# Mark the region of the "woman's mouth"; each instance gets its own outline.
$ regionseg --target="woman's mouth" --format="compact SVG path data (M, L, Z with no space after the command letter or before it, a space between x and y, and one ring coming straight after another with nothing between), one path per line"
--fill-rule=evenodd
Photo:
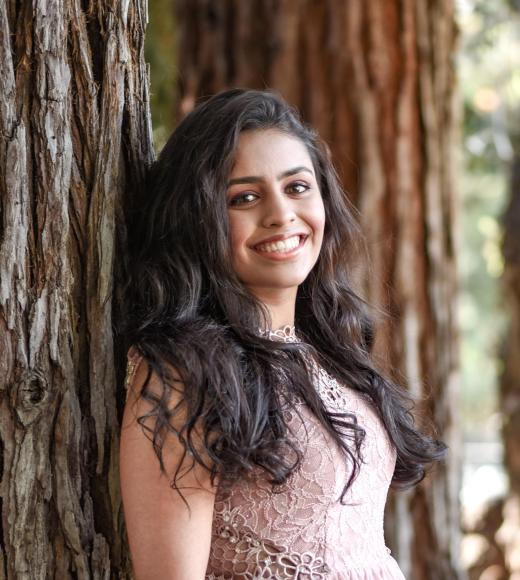
M304 244L308 236L302 235L296 235L286 239L259 244L253 247L255 251L267 257L284 257L295 254Z

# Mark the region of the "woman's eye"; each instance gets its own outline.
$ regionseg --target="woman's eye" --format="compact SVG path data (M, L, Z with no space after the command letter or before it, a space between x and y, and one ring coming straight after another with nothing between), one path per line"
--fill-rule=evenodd
M309 190L311 188L305 183L300 182L296 182L290 184L287 189L290 190L291 193L295 193L300 194L305 192Z
M242 205L243 204L252 202L256 200L258 196L254 193L250 192L245 192L247 193L240 194L232 198L229 203L230 206Z

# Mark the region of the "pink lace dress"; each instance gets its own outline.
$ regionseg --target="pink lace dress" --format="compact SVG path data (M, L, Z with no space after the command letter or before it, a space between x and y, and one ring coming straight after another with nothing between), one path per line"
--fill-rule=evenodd
M295 411L287 411L286 417L303 450L304 458L298 470L275 493L259 472L233 486L231 493L217 492L214 513L211 545L206 580L248 579L353 580L404 580L404 576L385 545L383 530L384 507L396 460L395 451L380 420L368 398L341 385L321 368L315 366L315 384L326 406L334 412L353 412L366 433L362 448L363 461L359 474L341 502L340 498L351 468L336 444L302 402ZM270 333L273 339L296 342L293 327ZM140 357L129 357L127 384L131 382Z

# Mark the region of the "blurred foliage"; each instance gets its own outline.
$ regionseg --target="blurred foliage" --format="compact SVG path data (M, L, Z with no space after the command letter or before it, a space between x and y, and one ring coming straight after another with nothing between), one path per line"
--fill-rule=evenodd
M175 30L174 3L170 0L149 0L149 22L145 39L145 58L150 67L151 83L151 99L152 121L155 147L158 154L174 127L175 115L177 68L176 64L177 52Z
M461 47L458 57L459 82L464 111L463 171L459 187L462 198L462 232L460 264L463 285L460 306L460 319L462 330L462 413L466 432L489 432L496 435L499 425L496 419L498 384L501 363L499 350L505 327L505 314L501 305L500 278L503 270L501 217L508 199L509 179L509 168L520 127L520 15L513 2L505 0L458 0L458 16L461 33Z

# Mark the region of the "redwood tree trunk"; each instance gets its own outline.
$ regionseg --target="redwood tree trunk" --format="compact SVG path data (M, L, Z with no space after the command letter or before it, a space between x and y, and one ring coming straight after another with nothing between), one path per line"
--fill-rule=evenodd
M520 155L517 151L513 160L510 199L504 218L504 242L503 246L504 262L503 285L507 311L510 317L508 329L503 346L503 369L500 388L500 403L503 419L502 435L504 446L504 456L510 487L503 515L504 521L499 540L503 547L509 572L513 578L520 574L520 561L518 557L518 547L520 543L520 375L520 362L519 358L520 346Z
M116 377L112 305L116 222L122 222L120 204L125 182L139 183L143 167L153 156L148 105L148 78L142 54L146 18L146 0L58 0L15 2L0 2L0 369L1 502L0 579L127 578L128 558L124 543L118 476L118 410L116 404Z
M199 96L211 94L228 87L275 88L302 111L331 147L340 175L351 197L359 209L370 252L364 276L366 298L394 314L394 320L384 320L377 337L375 353L394 378L420 397L429 396L426 408L438 425L440 437L450 445L449 459L416 490L392 496L387 517L387 538L406 576L414 580L431 579L452 580L463 576L458 564L459 526L460 439L456 395L458 371L458 342L455 318L456 284L456 220L453 166L455 138L453 57L455 40L453 0L369 0L254 0L177 0L180 43L179 49L180 113L189 111Z

